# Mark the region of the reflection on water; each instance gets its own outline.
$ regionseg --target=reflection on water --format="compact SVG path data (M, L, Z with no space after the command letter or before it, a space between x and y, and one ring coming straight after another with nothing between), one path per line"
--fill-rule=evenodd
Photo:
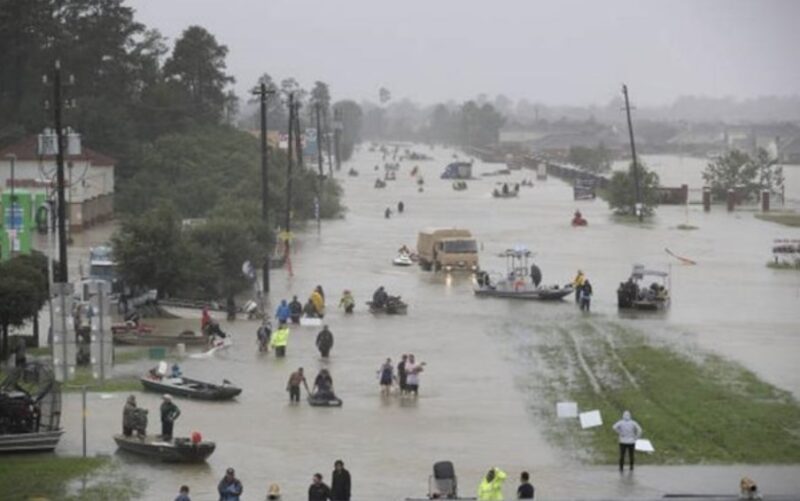
M469 182L469 190L457 191L437 176L450 160L451 151L422 149L438 160L418 163L427 181L422 194L408 173L414 162L404 162L397 179L382 190L375 190L372 166L380 162L379 154L362 152L351 162L363 175L356 178L342 176L348 210L346 219L324 223L321 234L301 234L292 257L294 277L279 269L272 274L271 310L283 298L306 297L315 285L322 284L328 296L329 314L326 320L336 338L330 361L322 362L314 345L316 328L293 328L286 360L256 352L256 322L222 323L237 344L212 360L184 360L185 374L216 381L226 378L245 389L235 403L212 403L178 400L182 413L175 431L184 436L196 429L219 446L206 465L172 466L152 465L124 455L116 456L132 474L147 479L149 498L166 498L184 482L191 486L193 499L216 499L215 486L228 466L235 467L249 499L260 499L271 482L279 483L286 499L302 499L312 473L319 471L329 478L334 459L342 458L354 477L354 499L401 499L424 494L433 461L454 460L464 494L470 494L488 467L496 464L509 472L508 493L521 469L530 470L538 492L545 498L574 497L657 496L665 492L731 493L744 472L770 487L769 492L800 492L800 479L795 468L715 466L663 467L641 466L633 477L619 477L614 468L583 466L545 440L539 418L530 411L528 385L516 379L514 346L495 334L501 327L534 340L538 329L566 323L580 314L569 299L557 305L473 297L469 275L425 273L416 267L398 268L390 264L401 244L413 246L419 229L434 226L468 227L482 244L481 265L486 270L505 270L500 251L517 243L533 249L545 283L567 283L580 267L594 285L593 316L629 323L662 340L693 344L739 361L771 382L800 395L800 374L795 368L800 347L796 313L800 300L800 275L766 269L773 237L800 238L800 231L757 221L748 213L703 212L690 206L688 219L701 229L689 232L674 229L687 218L684 207L661 207L654 221L644 227L615 223L603 201L573 202L570 187L553 178L523 190L517 200L496 200L490 196L496 177ZM671 311L660 318L619 317L614 292L636 262L672 269L673 302ZM285 385L289 374L302 365L311 379L323 365L330 370L344 407L336 409L289 406ZM381 398L376 373L387 356L397 363L402 353L413 353L428 364L421 378L419 399ZM111 454L116 448L111 436L119 431L125 394L108 400L90 394L89 450ZM410 303L407 316L370 316L364 303L380 284ZM68 431L58 449L62 454L80 454L80 397L72 394L66 397L64 421ZM353 290L357 303L356 314L347 317L334 307L343 288ZM150 430L157 429L158 394L142 394L139 402L150 409ZM680 266L664 253L665 247L699 262L695 267ZM164 330L197 329L197 321L160 321ZM572 229L569 218L580 207L590 226ZM403 200L405 212L386 221L382 210ZM513 182L535 177L532 170L512 173ZM477 175L500 167L476 162ZM142 360L134 369L144 371L150 363Z

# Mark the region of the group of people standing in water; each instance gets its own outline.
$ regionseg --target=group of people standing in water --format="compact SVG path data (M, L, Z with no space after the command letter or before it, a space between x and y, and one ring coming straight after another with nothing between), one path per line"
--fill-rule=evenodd
M400 361L395 368L391 358L387 358L378 371L378 376L382 396L389 396L394 385L397 385L398 391L401 396L408 395L418 397L420 376L426 366L425 362L417 362L414 354L403 354Z

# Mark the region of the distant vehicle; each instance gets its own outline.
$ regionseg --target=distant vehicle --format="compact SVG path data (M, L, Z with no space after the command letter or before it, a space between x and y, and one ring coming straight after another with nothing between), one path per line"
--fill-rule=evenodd
M592 179L587 179L577 178L573 188L573 194L574 200L592 200L596 198L595 183Z
M477 242L469 230L452 228L450 229L430 229L422 231L418 234L417 249L418 261L421 267L427 271L433 269L437 271L441 269L448 271L456 270L477 271L479 262Z
M626 282L620 283L617 293L618 299L618 308L623 309L631 309L651 311L666 310L670 305L671 299L670 295L671 279L669 272L647 269L642 265L638 264L633 267L632 274Z
M107 245L102 245L90 248L89 267L89 279L102 280L109 282L113 293L118 293L122 292L122 285L118 278L116 267L111 246Z
M441 176L441 179L472 179L472 162L451 162L445 169Z

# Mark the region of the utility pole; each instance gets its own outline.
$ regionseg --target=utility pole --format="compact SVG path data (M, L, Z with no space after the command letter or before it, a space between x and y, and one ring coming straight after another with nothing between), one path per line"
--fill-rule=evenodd
M304 164L302 146L302 138L300 124L300 109L301 105L298 99L295 103L294 121L295 133L295 142L297 163L298 167L303 168Z
M341 168L340 136L341 134L341 110L334 108L334 146L336 162L336 169L338 172Z
M53 82L54 90L54 123L56 135L57 193L57 208L58 230L59 252L59 276L60 282L68 283L68 263L67 248L66 225L66 212L64 166L64 145L62 125L61 74L60 61L56 60L54 66Z
M328 107L324 111L325 138L325 139L329 172L330 177L333 177L332 143L332 135L330 129L330 119Z
M324 179L323 166L322 139L321 122L321 106L319 102L315 103L316 119L316 133L317 151L319 176L318 193L315 209L318 229L319 233L321 230L321 216L320 212L321 208L322 196Z
M267 89L266 84L262 82L258 88L252 92L259 96L260 104L261 134L260 140L261 144L262 190L262 218L267 228L269 228L268 217L268 156L267 133L268 129L267 124L267 102L269 95L274 94L273 90ZM263 282L262 287L265 294L270 292L270 267L271 253L268 252L263 264Z
M15 256L17 244L19 238L16 232L16 212L17 202L15 194L15 171L16 155L12 154L5 156L8 158L10 165L11 186L10 195L10 227L11 233L9 255L11 257Z
M622 90L625 101L625 105L626 111L633 165L633 170L635 189L635 198L634 213L638 216L639 222L643 221L643 207L641 199L640 177L635 145L633 128L632 124L627 86L623 83Z
M294 115L295 108L294 103L294 93L289 93L289 118L288 122L287 169L286 199L285 222L284 231L288 234L291 230L291 203L292 181L293 159L293 153L294 147L293 143ZM288 250L288 238L287 240L287 252Z

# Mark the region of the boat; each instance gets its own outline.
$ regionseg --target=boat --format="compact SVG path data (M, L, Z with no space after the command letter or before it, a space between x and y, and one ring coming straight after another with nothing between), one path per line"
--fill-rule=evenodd
M664 271L648 269L638 263L633 268L631 275L626 282L621 283L617 291L618 305L619 309L631 309L647 311L654 311L665 310L670 306L671 298L670 292L671 288L671 278L669 273ZM651 280L650 284L646 283Z
M241 393L242 389L231 384L228 380L224 380L221 385L210 383L188 378L182 376L173 378L159 375L155 369L146 376L139 379L145 390L153 391L158 393L165 394L165 393L182 397L200 400L211 400L215 401L232 399Z
M493 198L514 198L518 196L519 192L520 184L515 184L513 188L509 187L508 183L498 183L502 188L495 188L492 193Z
M352 177L356 177L360 174L359 173L356 169L352 168L350 168L348 172L348 176Z
M385 181L380 179L376 179L374 186L377 189L381 189L386 187L386 183Z
M48 364L35 361L27 363L25 369L17 368L11 369L0 385L0 453L15 452L42 452L54 450L64 432L60 426L61 408L61 388Z
M474 289L475 296L482 296L528 300L555 301L560 300L574 292L573 286L569 283L564 285L541 285L541 272L537 266L528 264L533 253L525 247L518 246L512 249L508 249L499 256L506 258L507 272L496 280L492 280L490 275L486 272L479 272L477 278L477 285Z
M365 302L369 307L370 313L377 314L399 315L403 315L407 313L408 305L401 300L400 296L389 296L385 306L380 307L374 306L372 301Z
M132 436L128 437L118 434L113 437L119 448L125 451L135 454L157 459L164 462L196 463L205 461L214 451L216 446L214 442L202 441L195 443L188 437L175 438L171 441L165 441L159 436L148 436L142 437Z
M203 346L209 344L209 336L196 333L190 330L186 330L176 336L172 336L142 333L136 331L114 332L113 339L116 344L143 346L175 346L182 343L187 346Z
M468 188L468 184L464 181L454 181L452 185L453 190L457 191L461 191L469 189Z
M336 397L330 398L326 398L320 397L315 394L313 395L309 395L307 399L309 405L317 407L342 407L343 402L340 398Z
M395 257L392 262L394 264L392 265L405 267L410 266L414 264L413 260L409 254L402 253Z

